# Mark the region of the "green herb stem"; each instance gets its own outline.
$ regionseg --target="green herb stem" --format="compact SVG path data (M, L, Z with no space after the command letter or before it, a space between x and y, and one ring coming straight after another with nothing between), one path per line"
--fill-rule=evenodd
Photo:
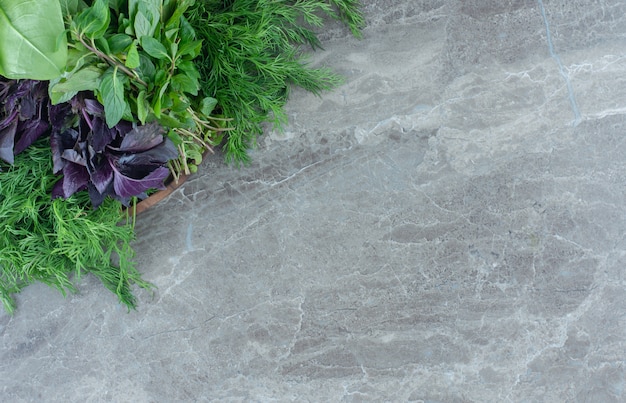
M142 86L146 88L148 87L148 84L140 78L139 78L137 74L129 69L123 64L117 61L105 53L98 50L93 40L92 40L90 45L85 41L83 36L77 33L76 37L77 36L81 44L88 50L93 53L99 58L105 61L112 66L119 68L123 72Z

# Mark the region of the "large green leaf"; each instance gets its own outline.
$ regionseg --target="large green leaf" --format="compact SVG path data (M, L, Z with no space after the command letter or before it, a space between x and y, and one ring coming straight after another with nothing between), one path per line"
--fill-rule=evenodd
M59 0L0 0L0 75L14 79L20 79L25 78L43 80L52 79L60 75L65 66L67 57L67 45L64 33L64 25Z

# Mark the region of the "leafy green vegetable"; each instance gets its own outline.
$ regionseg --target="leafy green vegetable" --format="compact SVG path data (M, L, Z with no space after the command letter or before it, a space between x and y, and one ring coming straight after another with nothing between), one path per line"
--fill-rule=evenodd
M133 41L132 37L126 34L119 33L113 35L108 38L109 52L113 54L121 54L132 45Z
M216 120L202 112L208 109L201 107L204 98L200 96L200 75L194 62L202 48L202 41L196 40L194 31L184 15L192 0L175 1L171 0L96 0L91 2L74 4L63 4L63 10L75 9L73 14L67 14L71 58L63 76L51 82L50 87L52 104L68 101L81 90L91 90L104 106L107 126L112 127L123 119L146 124L155 121L167 128L169 137L183 139L177 144L180 160L171 164L172 173L176 176L181 172L190 173L193 166L200 163L203 154L222 138L216 134L227 120Z
M310 69L298 46L321 47L316 33L323 24L323 14L344 21L357 37L363 20L355 0L0 0L0 74L16 80L0 80L0 240L0 300L10 312L15 306L11 295L37 280L63 291L74 290L73 280L88 272L96 276L130 308L134 307L133 284L149 288L132 265L132 224L123 220L119 202L126 204L136 195L161 185L168 174L167 163L173 175L195 172L206 152L223 143L228 160L246 161L247 151L268 121L279 125L286 117L282 108L287 98L290 85L297 85L315 93L334 87L341 79L327 69ZM19 79L26 77L50 80L47 93L45 83ZM49 140L36 140L43 134L51 133ZM236 128L229 128L233 116Z
M58 0L0 0L0 74L6 78L19 79L27 78L41 80L48 80L59 76L66 64L67 56L67 46L64 33L64 25L61 12L61 7Z

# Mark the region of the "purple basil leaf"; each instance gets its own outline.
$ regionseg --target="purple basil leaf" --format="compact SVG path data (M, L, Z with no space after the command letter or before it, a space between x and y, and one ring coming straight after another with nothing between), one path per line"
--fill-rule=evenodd
M10 164L13 164L14 160L14 151L13 153L14 141L15 135L18 122L14 121L12 124L5 128L0 131L0 159L1 159Z
M110 164L108 159L101 154L95 156L88 165L88 169L90 176L91 182L100 193L104 193L113 180L113 169Z
M27 120L31 119L35 116L37 112L37 108L36 99L30 96L27 96L21 99L20 105L19 112L21 120Z
M92 131L88 135L88 141L94 151L98 153L104 151L105 147L110 144L113 140L116 134L115 128L109 128L101 118L95 118L92 122Z
M49 121L52 127L53 132L62 132L67 129L71 126L71 119L67 119L73 117L72 109L69 103L62 103L55 105L49 105L48 111Z
M56 174L62 169L65 164L65 162L62 157L62 152L61 135L57 133L52 133L50 139L50 144L52 153L53 167L53 173Z
M145 176L151 171L160 166L162 166L170 160L178 156L178 152L171 140L167 139L162 144L146 151L134 154L124 154L116 160L116 165L122 174L135 178L140 178Z
M79 152L74 149L65 149L62 153L62 158L67 161L86 167L86 161L84 157Z
M61 133L55 132L52 133L50 139L50 144L52 152L53 166L53 173L57 174L61 170L65 164L63 157L64 150L68 148L72 148L76 141L78 134L72 129L65 131Z
M87 187L88 192L93 207L96 209L100 206L106 197L109 196L117 200L127 207L130 205L131 197L121 197L115 194L113 183L112 181L107 187L104 192L100 193L91 182ZM145 192L143 195L145 196Z
M13 157L9 157L9 150L14 155L22 151L48 130L48 119L47 108L49 102L47 96L47 83L33 80L8 80L4 79L0 88L0 141L2 149L0 158L9 161L13 161Z
M131 122L123 120L118 123L118 124L114 126L114 128L117 132L119 137L123 137L134 128L132 122Z
M88 183L87 189L90 197L90 200L94 209L97 209L102 203L108 194L109 193L106 188L102 193L91 183ZM111 189L110 192L113 193L112 184L111 182L108 187Z
M95 100L93 99L85 98L83 99L84 105L84 107L85 111L92 115L100 117L104 114L104 108L102 104Z
M159 167L142 179L135 179L122 175L119 171L115 171L114 176L114 187L116 195L123 197L131 197L142 193L149 189L156 188L160 189L164 188L163 181L169 176L169 170L164 167Z
M115 150L126 152L141 152L155 147L163 142L163 135L164 131L163 128L156 123L151 123L146 125L136 127L125 135L120 146L120 147Z
M25 122L20 122L21 124L17 127L20 134L19 140L15 143L14 150L14 154L18 154L25 150L29 146L36 140L43 135L47 131L49 127L48 123L42 120L32 120Z
M20 98L24 95L21 90L20 92L19 89L19 85L12 84L10 88L10 91L7 98L4 103L5 103L5 107L7 111L10 110L17 110L18 102Z
M0 121L0 130L1 130L11 125L13 122L18 120L18 111L14 109L8 116L7 115L3 121Z
M56 182L51 192L51 198L54 199L59 198L63 198L63 177L61 177L61 179Z
M80 165L69 162L63 167L62 190L61 194L63 198L68 198L76 192L85 188L86 188L89 180L89 174L86 168Z

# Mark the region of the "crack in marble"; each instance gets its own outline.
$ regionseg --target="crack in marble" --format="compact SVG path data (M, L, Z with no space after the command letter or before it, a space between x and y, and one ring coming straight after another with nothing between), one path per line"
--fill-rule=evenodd
M175 289L186 281L194 272L195 268L188 268L185 270L181 270L180 265L181 256L171 256L169 259L171 269L169 273L163 276L159 276L158 282L162 282L169 285L161 292L159 292L159 298L157 303L162 303L163 299L171 293ZM184 254L188 253L186 250Z
M537 0L544 23L546 31L546 37L548 44L549 52L552 58L556 61L561 75L565 81L567 87L569 100L574 116L573 126L577 126L581 121L581 116L575 97L573 89L569 75L567 74L559 56L556 52L553 45L550 27L545 8L544 7L543 0Z
M172 334L189 332L201 328L209 322L216 318L218 316L214 315L195 326L190 327L178 328L166 330L150 334L141 338L141 340L146 341L153 338L163 335L167 335ZM135 338L131 336L130 338L134 340Z
M298 306L299 316L299 320L296 326L296 330L292 338L291 338L289 347L285 353L279 356L276 360L276 362L284 361L288 359L293 354L293 349L298 341L298 336L302 331L302 327L304 322L305 312L303 309L306 297L302 295L296 298L299 302ZM274 370L275 372L279 371L280 367L281 366L277 365Z

